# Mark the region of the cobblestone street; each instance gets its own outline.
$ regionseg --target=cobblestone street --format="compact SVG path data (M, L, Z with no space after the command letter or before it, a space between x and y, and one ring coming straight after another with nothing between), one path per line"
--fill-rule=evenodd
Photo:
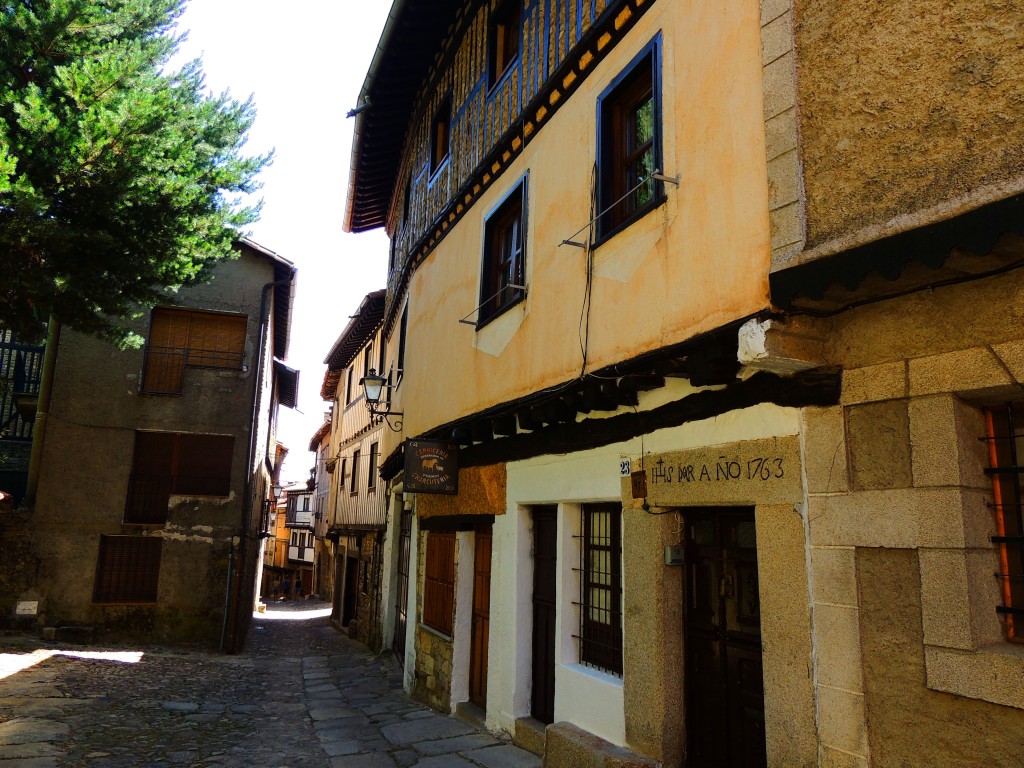
M376 656L329 625L325 603L277 603L253 622L245 653L231 656L165 648L104 648L11 641L0 645L0 768L41 768L45 766L88 766L92 768L168 768L175 766L237 767L424 768L537 768L540 759L458 720L437 714L409 699L401 689L400 670L390 655Z

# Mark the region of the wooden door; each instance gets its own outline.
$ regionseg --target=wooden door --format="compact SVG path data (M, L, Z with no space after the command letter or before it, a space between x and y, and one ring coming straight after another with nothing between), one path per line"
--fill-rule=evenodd
M762 669L756 538L753 509L705 509L686 513L686 609L685 613L686 663L685 674L687 767L696 768L757 768L767 765L765 741L763 676Z
M540 721L549 724L554 721L555 670L555 638L557 551L557 508L553 506L533 508L534 536L533 632L532 690L531 714Z
M470 701L486 711L487 680L489 639L489 616L491 577L492 526L479 527L475 533L474 556L474 580L471 643L469 691Z
M398 541L398 577L395 591L396 609L396 616L394 632L392 640L392 648L400 665L404 667L407 625L407 612L411 543L412 511L403 509L400 518L400 527Z

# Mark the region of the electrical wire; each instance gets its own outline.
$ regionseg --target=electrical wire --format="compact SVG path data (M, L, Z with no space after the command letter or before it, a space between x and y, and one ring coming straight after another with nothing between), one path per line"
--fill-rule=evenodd
M596 223L597 191L596 184L597 162L592 165L590 189L590 207L589 211L590 219L586 228L587 234L585 245L585 278L584 295L578 332L582 359L579 377L581 379L585 376L588 361L590 316L591 312L593 279L593 257L594 227Z

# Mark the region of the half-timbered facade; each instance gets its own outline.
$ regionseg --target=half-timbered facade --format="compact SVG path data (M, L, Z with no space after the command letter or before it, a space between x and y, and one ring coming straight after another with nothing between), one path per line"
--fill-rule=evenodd
M986 4L955 2L921 11L879 2L490 1L395 4L360 96L346 222L351 231L384 227L392 240L383 328L389 409L402 413L402 432L386 435L382 473L392 490L384 625L415 696L444 711L462 710L562 766L586 753L691 766L917 764L1012 764L1020 730L1017 657L1021 536L1015 453L1020 332L1013 324L1020 239L1020 105L1012 14ZM423 482L426 444L461 468L440 494Z
M380 334L384 305L384 290L367 294L327 355L325 362L328 366L321 391L322 398L331 403L332 416L327 465L331 478L324 523L324 535L333 549L333 604L332 621L372 648L379 649L383 643L380 623L381 595L381 576L385 554L383 545L386 522L386 487L380 476L381 449L384 444L385 424L371 416L365 406L361 378L383 368L383 350Z

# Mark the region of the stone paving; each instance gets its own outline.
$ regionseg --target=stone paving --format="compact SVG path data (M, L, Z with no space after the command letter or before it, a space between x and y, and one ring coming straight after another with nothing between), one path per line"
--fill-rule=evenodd
M70 646L19 638L0 638L0 768L40 768L56 766L99 768L173 768L177 766L294 768L540 768L541 759L490 734L413 702L402 690L400 669L390 655L377 656L328 625L326 603L310 602L277 603L253 621L245 653L229 656L182 649Z

